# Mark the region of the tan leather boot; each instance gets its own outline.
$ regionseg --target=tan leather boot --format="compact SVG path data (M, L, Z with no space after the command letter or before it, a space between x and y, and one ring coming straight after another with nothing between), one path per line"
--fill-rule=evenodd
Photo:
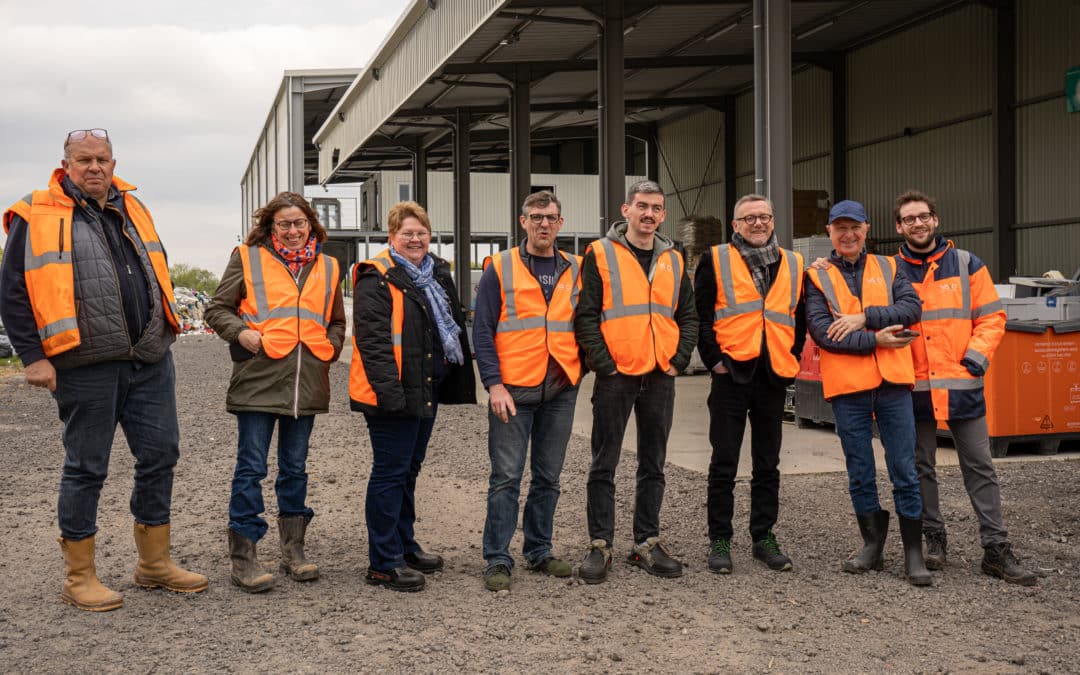
M58 539L65 562L65 579L61 596L63 601L82 610L102 612L116 609L122 606L123 602L122 596L101 584L96 575L95 558L95 537L91 536L78 541L73 541L62 538Z
M293 581L305 581L314 580L319 577L319 569L316 564L307 560L304 551L305 535L309 519L303 515L290 517L278 518L278 525L282 557L281 568Z
M170 524L155 526L135 523L134 536L139 555L134 580L137 585L147 588L163 587L170 591L187 593L202 592L209 586L207 576L185 570L176 565L170 558Z
M272 588L275 583L273 575L265 571L258 562L255 542L246 538L229 528L227 528L232 569L231 578L232 582L246 592L253 593L263 592Z

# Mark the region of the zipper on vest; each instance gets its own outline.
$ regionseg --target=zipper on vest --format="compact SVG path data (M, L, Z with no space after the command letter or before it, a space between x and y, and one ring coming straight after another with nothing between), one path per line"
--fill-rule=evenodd
M60 219L60 225L58 235L58 248L59 250L58 259L62 260L65 245L64 232L65 219L62 216Z

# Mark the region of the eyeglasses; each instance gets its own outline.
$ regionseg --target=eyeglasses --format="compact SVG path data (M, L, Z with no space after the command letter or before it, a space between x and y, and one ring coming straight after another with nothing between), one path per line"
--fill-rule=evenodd
M562 218L561 214L535 214L528 214L528 219L533 225L541 225L545 220L551 224L556 224L563 219Z
M935 214L931 212L924 212L913 216L906 216L899 219L905 226L911 226L915 224L916 220L924 224L928 224Z
M402 239L408 241L415 239L422 241L430 237L430 232L424 230L419 231L398 231L397 236Z
M276 221L273 223L276 228L283 232L286 232L294 228L298 230L302 230L309 225L309 221L306 217L293 220L284 220Z
M81 141L90 136L105 140L109 139L107 130L99 128L95 128L93 129L76 130L69 132L69 133L65 142L65 148L69 143Z
M767 225L773 221L774 216L771 214L763 214L759 215L751 215L740 218L734 219L741 222L748 226L751 226L759 222L764 225Z

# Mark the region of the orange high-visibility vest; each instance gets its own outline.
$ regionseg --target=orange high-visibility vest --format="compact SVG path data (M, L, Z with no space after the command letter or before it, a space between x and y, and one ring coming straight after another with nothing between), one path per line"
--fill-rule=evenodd
M350 367L349 393L352 400L372 406L378 406L376 394L368 381L361 354L354 333L352 357ZM391 321L391 341L399 379L401 379L403 351L402 337L404 321L404 295L398 287L388 281L386 285L390 292L392 302ZM387 249L364 263L376 267L384 276L395 263ZM355 289L360 262L352 268L352 282Z
M574 334L573 317L580 291L580 257L558 252L569 264L557 281L550 302L546 301L540 284L523 262L519 246L496 255L491 261L501 286L502 304L494 341L499 360L501 377L504 384L525 387L535 386L544 381L547 371L549 353L559 364L573 385L581 380L581 367L578 346Z
M64 169L56 169L51 176L47 190L38 190L14 204L3 215L3 226L6 233L14 216L19 216L28 223L24 256L25 264L24 275L37 329L45 355L51 357L79 346L82 341L77 322L72 253L72 223L75 204L63 191L61 183L65 175ZM165 319L176 334L180 331L173 291L164 249L157 234L151 215L131 193L136 187L113 175L112 185L123 194L125 211L136 231L149 259L160 290Z
M647 373L658 367L666 372L677 349L680 329L674 317L678 304L684 263L681 254L672 247L660 254L647 278L634 254L624 245L605 237L590 243L603 285L603 296L600 326L605 342L619 372L628 375L639 375Z
M240 316L250 328L261 332L263 350L271 359L279 359L289 355L301 341L319 360L328 361L333 357L333 346L326 335L332 312L334 294L340 279L337 259L323 254L317 255L305 279L303 288L299 288L287 265L264 246L242 245L239 249L243 270L246 295L239 305Z
M799 373L799 362L791 352L795 339L795 312L801 296L803 261L801 254L780 248L781 259L777 277L763 300L737 247L726 244L711 247L711 255L717 283L713 328L721 351L737 361L748 361L760 356L763 331L772 369L778 376L793 378Z
M905 260L912 265L925 265L925 275L921 281L912 280L912 285L924 303L920 322L912 326L921 334L912 343L916 391L929 391L935 418L945 420L957 415L968 416L977 412L950 403L950 391L976 393L981 404L982 377L973 376L961 362L967 357L985 368L1005 333L1006 315L987 269L982 265L974 275L969 274L971 255L967 250L955 249L950 240L945 250L925 260ZM951 270L955 265L956 277L947 272L940 279L938 269ZM959 400L973 401L970 395Z
M877 347L873 355L844 354L821 350L821 371L825 400L841 395L876 389L884 381L895 384L912 386L915 380L910 345L898 349ZM860 298L851 293L840 269L834 264L824 273L812 267L807 271L809 278L824 295L833 314L856 314L871 306L887 306L893 304L893 282L896 272L896 261L889 256L867 255L865 264Z

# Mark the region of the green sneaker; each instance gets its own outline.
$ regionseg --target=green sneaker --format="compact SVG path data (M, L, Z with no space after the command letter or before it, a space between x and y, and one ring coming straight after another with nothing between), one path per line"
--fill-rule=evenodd
M510 589L511 585L511 571L507 565L499 563L488 568L484 573L484 582L485 586L489 591L496 592Z
M570 577L572 574L572 568L570 564L554 557L547 557L539 563L530 567L531 570L542 573L549 576L561 578Z
M718 574L731 574L733 570L733 566L730 554L730 540L726 539L716 539L710 543L707 561L709 571Z
M781 552L778 542L776 540L774 533L770 530L764 539L753 543L752 551L753 557L765 563L771 570L778 571L789 571L793 569L793 565L791 560Z

